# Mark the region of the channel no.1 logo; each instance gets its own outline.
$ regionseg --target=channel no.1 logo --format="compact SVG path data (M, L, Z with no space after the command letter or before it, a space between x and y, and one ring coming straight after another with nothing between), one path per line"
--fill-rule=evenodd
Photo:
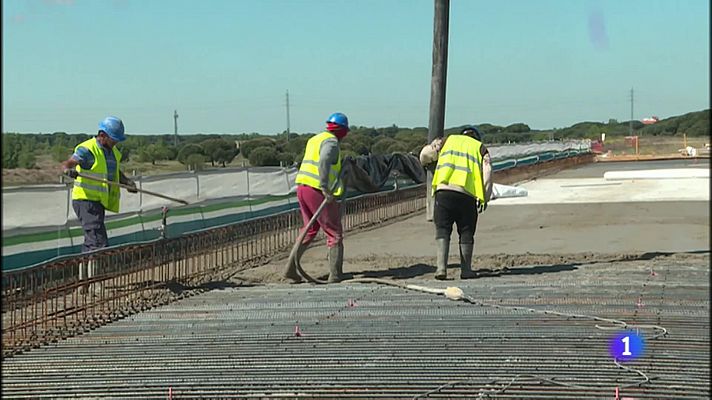
M616 335L609 343L609 352L611 356L620 361L630 361L639 357L643 354L645 345L643 336L635 332L630 331L626 331Z

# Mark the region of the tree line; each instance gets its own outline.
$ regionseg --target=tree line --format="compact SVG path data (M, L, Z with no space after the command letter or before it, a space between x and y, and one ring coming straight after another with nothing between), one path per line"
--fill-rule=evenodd
M283 132L275 135L246 134L232 135L179 135L179 146L174 145L174 135L127 135L127 140L119 145L124 159L154 164L161 161L176 160L190 170L202 169L209 163L211 167L224 167L233 161L238 154L252 166L268 166L291 165L302 160L307 140L316 133L299 134ZM518 143L575 138L599 139L601 132L611 136L624 136L630 133L630 121L619 122L611 118L607 123L583 122L562 129L534 130L524 123L516 123L504 127L486 123L478 125L483 134L485 144ZM404 128L395 125L379 128L359 126L353 126L341 145L342 157L376 154L380 155L404 152L418 153L427 142L428 131L426 127ZM59 163L71 156L74 146L94 135L57 132L51 134L31 134L3 133L2 168L34 168L37 154L51 154L53 160ZM664 119L652 125L645 125L638 121L632 121L633 134L637 135L696 136L710 136L710 109ZM462 126L445 129L445 135L461 131Z

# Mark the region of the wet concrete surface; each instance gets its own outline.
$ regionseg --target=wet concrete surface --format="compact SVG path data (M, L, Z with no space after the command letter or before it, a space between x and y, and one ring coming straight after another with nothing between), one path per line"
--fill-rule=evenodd
M488 209L480 215L475 240L474 267L494 270L503 265L546 265L555 260L575 260L599 256L603 261L622 255L661 252L683 252L710 251L710 221L709 200L674 200L664 201L578 202L574 203L506 204L506 199L493 201ZM424 212L385 226L345 235L345 272L360 273L371 270L375 273L401 268L406 269L418 266L426 274L434 270L436 252L434 223L426 221ZM697 167L698 163L687 161L662 161L638 163L628 162L591 164L543 177L539 181L561 181L569 179L572 183L585 177L602 176L605 171L625 169L672 168ZM236 278L256 283L280 282L286 255L280 255L269 264L237 274ZM306 251L301 265L316 276L328 275L327 252L323 239ZM459 263L458 236L453 231L450 249L450 264ZM635 196L638 186L629 185L606 190L618 190L618 197ZM700 179L696 184L709 186L709 179Z

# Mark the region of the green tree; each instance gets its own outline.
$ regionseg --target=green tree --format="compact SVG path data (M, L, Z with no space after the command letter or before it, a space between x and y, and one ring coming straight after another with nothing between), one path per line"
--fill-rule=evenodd
M216 162L222 163L223 168L228 163L232 161L238 153L238 150L234 142L228 141L219 137L218 139L210 139L202 142L201 144L207 158L211 163L214 167Z
M493 135L497 133L502 132L504 128L494 125L488 123L478 124L478 128L483 135Z
M351 149L352 150L357 153L366 155L370 153L373 140L371 137L366 134L356 133L349 133L343 141L344 144L349 144Z
M64 132L55 132L50 136L49 140L49 144L53 146L57 146L68 147L72 146L71 140L69 136Z
M193 143L190 143L183 146L178 153L177 159L181 164L186 165L189 169L191 164L190 164L188 159L190 156L195 154L203 156L203 150L201 146ZM197 160L197 158L193 158L192 160Z
M307 142L313 135L306 135L300 136L292 139L283 146L284 151L292 153L296 155L304 151Z
M401 153L409 152L408 151L408 149L404 143L400 142L396 142L387 147L387 149L386 154Z
M379 133L386 136L391 137L395 136L395 134L401 129L395 124L393 124L389 127L387 127L378 129Z
M140 162L150 162L153 166L158 161L168 160L174 158L173 152L166 144L161 143L159 144L152 144L145 147L139 150L138 155Z
M122 161L127 161L131 160L135 156L140 157L140 151L149 145L149 140L153 136L145 136L129 135L125 141L119 144L119 148L122 153Z
M168 146L163 146L162 150L164 153L165 160L175 160L177 157L178 152L178 148L172 145L166 145Z
M389 148L394 145L398 143L395 139L384 137L374 143L371 148L372 153L379 155L389 154Z
M262 146L254 149L250 151L249 161L251 166L279 166L279 162L278 153L275 147L271 146Z
M249 159L251 152L255 149L261 147L269 147L275 145L275 140L268 138L258 138L239 143L241 144L239 150L242 156Z
M28 169L36 167L36 156L30 151L24 150L19 153L18 159L18 167L22 168L26 168Z
M284 166L288 166L292 165L295 161L296 155L290 152L281 152L280 154L279 152L277 157L280 163Z
M206 159L204 155L197 153L192 153L186 157L184 164L186 165L187 169L195 171L202 170Z
M68 159L72 155L73 151L69 148L61 145L55 145L51 148L50 152L54 161L59 163L64 161Z
M13 169L18 167L18 157L20 152L21 146L18 134L2 133L2 167L4 168Z
M517 123L509 125L505 129L504 127L504 132L508 132L519 133L529 132L531 130L529 126L523 123Z

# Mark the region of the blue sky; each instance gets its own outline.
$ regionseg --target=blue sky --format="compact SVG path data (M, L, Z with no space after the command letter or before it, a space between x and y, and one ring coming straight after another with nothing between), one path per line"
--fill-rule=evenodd
M177 108L179 133L276 133L286 130L285 91L290 90L290 131L302 133L322 130L327 115L338 110L347 114L352 125L381 127L393 124L405 127L429 126L434 0L2 0L2 132L93 132L104 115L116 115L123 119L128 133L173 133L173 111ZM509 124L523 122L535 129L562 127L583 121L630 120L630 87L635 89L635 119L656 115L662 118L710 108L709 3L705 0L505 0L501 1L451 0L445 127L474 123Z

